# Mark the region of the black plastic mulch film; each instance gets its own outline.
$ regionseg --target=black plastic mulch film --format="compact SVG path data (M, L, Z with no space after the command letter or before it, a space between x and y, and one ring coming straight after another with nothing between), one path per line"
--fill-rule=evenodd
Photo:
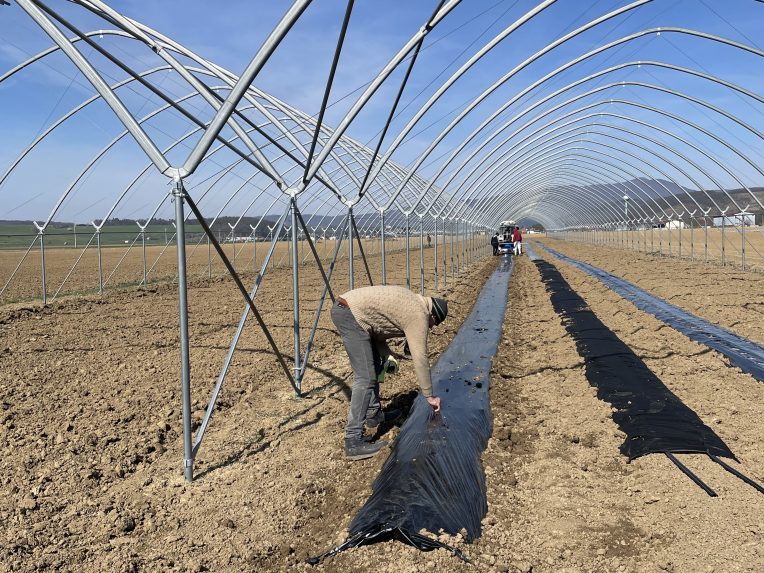
M711 497L716 497L716 492L675 457L674 453L705 453L714 462L745 483L764 495L764 487L721 459L727 457L737 460L720 438L701 422L695 413L685 406L632 354L619 354L619 349L610 347L610 352L601 350L587 361L587 376L592 384L598 387L598 395L615 406L614 419L629 436L621 449L631 459L645 454L662 452L682 472ZM560 254L545 245L545 249L565 262L573 265L601 281L638 308L654 315L660 320L691 338L728 356L733 364L750 373L761 382L764 371L764 348L731 332L697 317L650 294L629 282L595 267ZM582 330L578 349L583 354L600 343L595 332L597 327L585 313L590 311L582 306L576 309L577 302L571 297L557 292L558 307L572 309L575 320L568 319L566 326ZM540 263L532 244L527 244L529 258L546 271L547 277L559 290L561 277L550 263ZM620 383L614 375L620 372L631 372ZM633 391L641 385L645 386L637 396ZM634 387L619 387L632 382ZM640 371L646 375L640 380Z
M574 266L600 280L615 292L642 310L651 314L696 342L703 344L727 356L733 364L760 381L764 381L764 348L719 326L702 319L650 294L632 283L598 268L565 256L548 247L544 248L561 260Z
M569 286L555 266L539 258L534 261L538 268L555 310L561 317L566 330L574 339L579 353L585 361L586 376L591 385L597 388L597 397L613 405L613 420L627 436L620 450L630 460L652 453L701 453L736 459L728 447L714 431L703 423L697 414L672 393L632 350L601 322L583 299Z
M493 429L488 393L491 363L500 339L512 266L511 257L503 257L498 267L485 284L469 316L432 369L434 393L442 398L441 413L436 415L421 395L417 397L392 449L372 487L372 494L350 524L350 536L344 543L309 561L314 564L343 550L375 542L396 539L425 551L443 548L465 560L466 556L450 546L420 534L421 530L455 535L464 528L468 542L481 535L481 522L487 511L485 478L480 458Z

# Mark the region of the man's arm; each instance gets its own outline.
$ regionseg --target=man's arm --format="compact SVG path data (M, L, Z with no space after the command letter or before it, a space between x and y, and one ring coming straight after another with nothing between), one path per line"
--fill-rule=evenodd
M429 315L423 315L423 319L415 323L409 330L405 331L406 338L408 342L418 382L422 393L433 408L436 413L440 410L440 398L433 395L433 391L429 363L428 349L429 319Z

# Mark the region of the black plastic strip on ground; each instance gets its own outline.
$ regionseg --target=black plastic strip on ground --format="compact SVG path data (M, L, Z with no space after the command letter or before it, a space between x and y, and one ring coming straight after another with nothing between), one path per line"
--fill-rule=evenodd
M618 294L631 302L641 310L649 313L691 339L707 346L727 356L733 365L750 374L759 381L764 382L764 348L745 338L687 312L643 290L632 283L596 267L571 258L545 246L548 251L561 260L574 266L601 281Z
M443 547L466 561L465 556L453 548L419 534L421 530L436 533L440 531L453 535L464 529L469 542L481 535L481 522L487 511L485 479L480 457L492 432L492 419L488 394L491 363L500 339L512 266L511 257L505 256L484 286L471 312L448 347L440 356L432 371L434 393L442 398L441 414L435 415L421 394L415 401L389 456L372 486L372 494L350 524L350 537L341 545L308 562L315 563L346 549L385 540L396 539L425 551Z
M632 350L601 322L583 299L568 284L554 265L543 260L535 260L556 312L560 315L567 331L575 340L578 352L585 359L586 375L589 383L597 389L598 398L614 406L613 419L627 437L619 450L631 460L652 453L702 453L736 459L724 441L674 394L658 378Z

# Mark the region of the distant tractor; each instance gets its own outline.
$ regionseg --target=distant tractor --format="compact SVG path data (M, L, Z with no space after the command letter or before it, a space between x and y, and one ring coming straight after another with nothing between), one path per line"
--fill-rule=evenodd
M513 250L512 233L516 224L514 220L507 220L500 223L498 231L499 239L499 253L512 253Z

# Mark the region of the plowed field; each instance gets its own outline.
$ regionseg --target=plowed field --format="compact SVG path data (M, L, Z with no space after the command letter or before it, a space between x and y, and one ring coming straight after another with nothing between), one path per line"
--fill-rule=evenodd
M502 339L492 375L493 436L483 456L488 482L489 509L482 537L472 544L448 538L474 561L466 565L445 552L422 553L394 541L351 550L312 568L303 561L344 540L351 519L366 498L384 456L356 463L343 459L342 441L351 372L340 341L327 315L322 317L303 398L296 399L255 322L247 326L197 462L197 480L190 484L182 481L178 357L177 296L172 284L57 302L49 309L17 304L0 312L0 571L327 571L336 572L505 571L752 572L764 569L764 497L700 455L680 458L718 491L720 497L711 499L662 456L649 456L629 463L617 452L623 437L611 419L609 405L598 400L585 378L582 362L553 308L534 264L525 256L516 260ZM764 385L728 365L723 357L691 341L616 296L592 278L549 257L608 327L617 333L672 390L727 442L747 475L764 482L764 451L760 421L764 413ZM720 288L718 268L601 248L595 249L554 241L554 248L630 279L653 292L762 343L764 339L753 304L764 304L764 284L754 275L729 271L727 291ZM244 304L228 279L192 283L189 291L194 425L198 425ZM431 361L448 344L495 265L492 259L476 262L440 290L449 301L450 318L431 333ZM279 267L268 274L256 301L289 363L292 345L291 274ZM384 403L409 406L416 386L412 365L404 361L400 375L389 377L382 388ZM302 322L308 328L321 288L320 277L313 266L302 267ZM388 258L388 282L404 283L405 267L402 254ZM341 262L335 271L338 294L347 288L347 266ZM381 429L386 438L395 438L399 426ZM418 253L411 262L418 289ZM364 283L363 265L357 264L358 286ZM371 260L372 274L379 277L379 260ZM432 249L428 249L426 265L432 267Z

